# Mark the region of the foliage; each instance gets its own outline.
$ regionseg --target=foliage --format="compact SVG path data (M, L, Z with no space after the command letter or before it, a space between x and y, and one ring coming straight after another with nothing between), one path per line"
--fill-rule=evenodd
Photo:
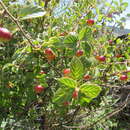
M125 99L117 96L121 91L124 92L122 89L130 79L129 66L130 60L130 50L129 37L127 40L121 39L117 39L115 42L116 36L113 31L114 27L123 27L125 18L117 19L117 17L128 7L127 3L121 0L118 2L114 0L113 2L109 3L103 0L99 1L91 0L73 0L71 4L62 8L63 1L51 0L44 1L34 0L21 2L5 0L4 3L9 11L16 19L15 21L1 5L0 10L0 26L2 26L9 29L13 35L13 39L8 42L0 42L0 98L1 96L0 105L0 122L1 128L6 129L56 129L56 130L76 128L77 130L82 128L87 129L91 128L94 129L103 129L122 128L117 116L112 117L115 109L120 108L120 104L117 108L118 103L125 102L129 95L125 93ZM34 88L38 85L44 86L44 91L40 93L35 93ZM120 81L120 76L123 74L128 75L128 79L124 81ZM94 20L94 24L90 26L85 21L89 19ZM79 50L83 50L83 55L78 57L75 53ZM70 72L67 76L62 71L67 68L70 68ZM107 59L103 61L97 60L97 56L103 56ZM90 75L92 78L86 80L82 77L86 74ZM53 51L46 55L45 50L50 47ZM72 94L76 91L78 92L77 98L73 98ZM109 28L107 24L112 24L113 28ZM122 105L121 108L119 112L125 108ZM56 13L59 8L61 12Z

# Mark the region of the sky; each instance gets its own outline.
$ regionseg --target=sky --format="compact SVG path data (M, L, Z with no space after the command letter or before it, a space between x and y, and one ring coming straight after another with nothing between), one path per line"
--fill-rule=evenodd
M126 10L123 14L122 16L126 15L128 12L130 15L130 0L123 0L124 2L128 2L129 5ZM126 24L125 27L126 29L130 29L130 17L126 20ZM68 0L59 0L62 1L70 1ZM111 2L111 0L108 0L108 2ZM21 2L24 0L19 0ZM118 1L120 0L116 0Z
M127 14L129 13L130 15L130 0L123 0L123 2L128 2L128 7L127 8L121 16L123 17ZM128 18L127 18L125 26L125 29L130 29L130 17ZM62 1L62 2L59 3L61 3L64 1L66 1L66 2L71 0L59 0ZM111 2L113 0L108 0L108 2ZM69 5L72 5L70 3L69 1ZM72 1L73 1L74 0L72 0ZM117 0L118 1L120 0ZM61 6L62 6L62 5L61 4ZM58 10L59 10L59 9L58 8ZM56 13L57 13L57 12L56 11ZM115 1L116 1L116 0L115 0Z
M130 15L130 0L125 0L123 1L128 2L129 5L126 10L125 13L129 13ZM130 29L130 18L126 21L126 25L125 28Z
M125 15L129 13L130 15L130 0L123 0L124 2L128 2L128 6L126 10L127 11L124 11L123 15ZM125 27L126 29L130 29L130 17L128 18L127 19ZM109 0L107 1L112 1L110 0ZM120 0L116 0L118 1Z

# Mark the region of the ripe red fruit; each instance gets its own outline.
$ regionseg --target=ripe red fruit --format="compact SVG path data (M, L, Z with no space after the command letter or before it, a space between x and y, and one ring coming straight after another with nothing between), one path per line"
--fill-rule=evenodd
M72 98L76 99L78 96L78 91L76 90L75 89L72 95Z
M105 56L96 56L96 59L102 62L104 62L106 60Z
M60 36L64 36L67 35L67 32L62 32L64 33L60 33Z
M44 74L46 73L42 70L41 69L40 74Z
M107 16L107 17L112 18L112 13L109 13Z
M71 103L67 101L66 101L62 104L65 106L67 106Z
M0 41L8 41L12 39L12 34L9 32L10 31L5 28L0 27Z
M117 58L121 58L123 56L120 54L116 54L115 57Z
M36 93L41 93L44 89L44 87L40 85L37 85L37 87L36 85L34 89Z
M84 76L84 80L88 80L91 79L91 76L87 74L85 75Z
M60 36L65 36L65 34L63 33L61 33Z
M126 75L121 75L120 78L120 80L127 80L128 78L128 76Z
M46 48L44 52L46 55L53 55L54 53L51 48Z
M112 44L113 41L111 40L107 41L110 43L108 44Z
M70 69L68 68L63 70L63 74L66 75L70 74Z
M47 55L47 60L50 61L54 60L56 57L53 53L52 55Z
M96 33L97 31L97 29L95 29L94 28L93 33Z
M46 57L48 61L51 61L55 59L56 57L56 56L52 49L51 48L47 48L47 50L46 48L44 52L46 55Z
M77 56L79 57L83 55L84 51L83 53L83 50L77 50L76 55Z
M94 20L90 19L86 20L86 21L89 26L92 26L94 24Z

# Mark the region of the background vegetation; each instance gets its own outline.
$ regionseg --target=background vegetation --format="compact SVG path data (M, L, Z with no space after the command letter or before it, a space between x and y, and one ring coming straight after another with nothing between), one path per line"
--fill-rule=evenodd
M48 130L60 130L73 129L78 130L82 129L103 130L109 129L120 130L130 129L130 117L129 94L130 86L129 82L130 78L130 51L129 34L119 39L113 32L114 27L123 28L126 19L129 14L126 16L118 18L125 10L128 4L122 0L119 1L113 0L109 3L104 0L75 0L67 2L68 1L48 0L28 0L20 2L13 0L4 0L4 2L0 1L0 26L9 29L13 37L10 41L0 42L0 123L1 129L6 130L14 129L19 130L31 130L35 129ZM112 27L108 27L111 23Z

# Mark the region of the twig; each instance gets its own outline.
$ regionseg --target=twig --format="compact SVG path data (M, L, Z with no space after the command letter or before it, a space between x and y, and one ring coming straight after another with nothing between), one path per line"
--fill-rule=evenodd
M4 10L5 10L7 14L10 18L18 27L22 33L23 35L28 41L31 46L31 47L35 47L32 42L30 38L27 36L25 32L22 28L20 24L16 18L10 13L5 4L1 1L0 0L0 4Z
M83 17L85 16L83 15L87 15L91 12L91 8L93 7L89 6L88 7L88 8L86 12L82 13L82 14L79 18L76 23L76 25L74 25L74 26L71 31L71 32L75 32L78 28L80 21L82 18ZM78 23L78 24L77 25L77 23Z
M107 119L113 116L121 111L127 106L129 102L129 98L130 94L129 93L126 99L122 104L122 105L115 109L114 111L110 112L106 115L100 118L96 121L88 126L84 125L80 126L69 126L63 125L63 127L71 129L69 128L75 128L84 129L85 127L86 130L94 127L97 123L102 121L103 120Z
M110 77L113 76L124 73L129 73L130 71L130 70L124 70L126 71L116 72L114 73L109 75Z
M113 62L110 63L106 63L109 64L123 64L130 63L130 60L125 60L127 61L120 62L116 62L112 63Z

